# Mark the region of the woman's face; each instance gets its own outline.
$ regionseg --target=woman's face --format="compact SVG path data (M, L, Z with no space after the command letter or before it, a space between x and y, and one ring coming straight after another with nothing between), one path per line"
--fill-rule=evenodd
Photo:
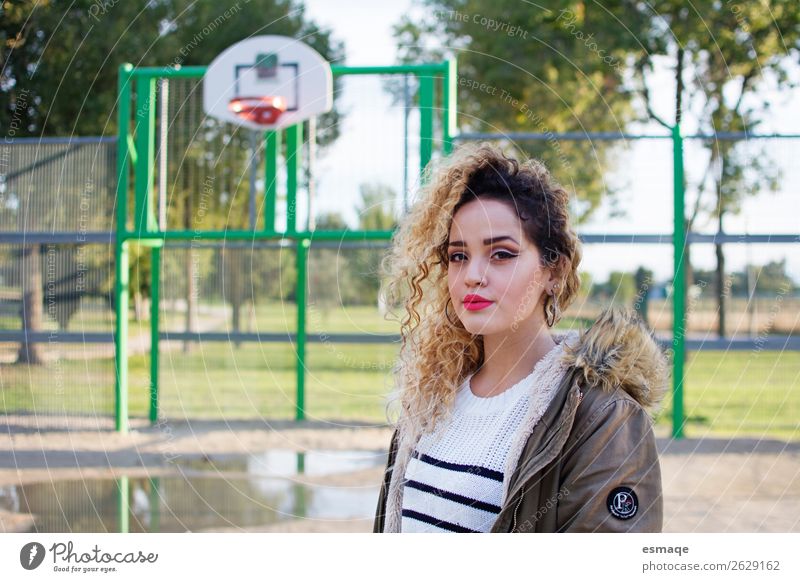
M555 281L551 276L550 270L542 266L538 249L525 237L519 217L506 203L496 200L476 199L465 204L456 212L450 229L448 251L448 286L455 312L467 330L473 334L488 335L511 332L521 329L537 329L544 324L544 314L540 303ZM485 303L478 302L470 295L477 295L489 301Z

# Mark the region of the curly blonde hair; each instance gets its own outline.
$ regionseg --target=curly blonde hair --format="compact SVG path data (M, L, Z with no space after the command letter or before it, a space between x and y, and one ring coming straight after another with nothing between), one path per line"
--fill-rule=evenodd
M381 260L382 294L391 314L394 307L402 307L405 313L400 322L402 341L397 362L393 368L396 389L387 402L387 418L391 423L409 428L414 436L434 429L438 422L451 412L456 391L466 377L482 365L484 356L483 337L469 333L458 321L455 325L446 316L445 308L450 297L447 280L449 234L453 217L461 205L478 198L490 198L508 203L517 214L527 237L539 250L544 266L550 268L560 281L557 298L559 309L566 309L576 298L580 285L577 269L582 255L579 239L571 227L568 209L569 193L554 180L542 162L532 159L521 163L488 143L461 146L434 170L428 166L427 180L418 198L395 232L389 252ZM392 410L398 401L401 410ZM548 295L542 307L547 310Z

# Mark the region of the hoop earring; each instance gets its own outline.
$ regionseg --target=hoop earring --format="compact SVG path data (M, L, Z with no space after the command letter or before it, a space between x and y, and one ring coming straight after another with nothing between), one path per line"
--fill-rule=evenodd
M445 315L448 320L454 327L458 327L458 326L460 322L455 322L451 319L447 308L449 304L453 303L449 297L445 305Z
M558 319L560 319L560 311L556 292L558 288L558 285L554 285L553 292L549 296L553 301L546 301L545 308L546 322L549 327L553 327Z

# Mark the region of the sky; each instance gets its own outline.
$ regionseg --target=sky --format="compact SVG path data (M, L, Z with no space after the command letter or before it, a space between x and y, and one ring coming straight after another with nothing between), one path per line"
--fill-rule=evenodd
M345 88L336 101L346 113L340 138L334 146L316 161L317 195L312 203L315 213L338 211L355 228L360 185L367 182L383 183L396 190L399 205L403 188L403 142L404 118L402 105L393 105L377 79L364 77L345 78ZM672 158L670 141L630 142L615 171L607 177L609 190L618 188L620 205L627 215L617 218L612 216L607 196L593 220L578 230L584 233L670 233L672 229ZM346 44L346 65L387 65L397 63L392 27L404 14L420 8L410 0L395 0L391 2L359 0L306 0L306 15ZM727 218L723 228L730 233L800 233L800 169L794 161L800 153L799 139L752 143L747 146L747 155L762 157L767 153L784 173L780 191L748 199L740 216ZM672 249L670 245L586 244L581 269L590 272L596 281L604 281L612 270L632 271L642 264L653 270L658 279L672 278ZM800 246L769 244L754 245L730 244L725 246L728 270L741 270L747 261L759 264L786 257L789 275L800 283ZM771 100L774 114L758 131L800 134L800 112L796 107L800 91L769 91L759 97ZM418 167L418 118L412 109L409 119L409 186L411 198L418 184L415 171ZM660 70L651 92L660 98L654 107L669 117L671 95L669 71ZM694 268L713 269L715 265L713 245L696 245L691 248ZM685 160L687 176L697 175L703 167L697 146L688 143ZM655 125L642 129L649 133L663 133L663 128ZM568 185L570 177L561 175L554 169L557 179ZM301 218L307 215L307 205L300 204L298 211ZM714 224L698 228L702 232L713 232Z

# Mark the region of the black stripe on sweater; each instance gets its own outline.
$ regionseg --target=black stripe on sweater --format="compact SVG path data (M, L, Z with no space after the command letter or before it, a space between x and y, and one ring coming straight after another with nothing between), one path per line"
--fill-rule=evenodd
M497 514L501 511L501 507L493 504L474 499L458 494L444 490L413 480L408 480L405 485L412 488L432 494L436 496L478 509Z
M437 520L437 519L422 513L407 509L402 509L402 516L418 520L452 532L461 533L482 533L474 530L459 525L444 521Z
M484 477L501 482L503 481L503 474L502 472L479 466L453 463L440 460L425 454L421 454L415 449L411 456L423 462L436 466L460 472L468 473Z

